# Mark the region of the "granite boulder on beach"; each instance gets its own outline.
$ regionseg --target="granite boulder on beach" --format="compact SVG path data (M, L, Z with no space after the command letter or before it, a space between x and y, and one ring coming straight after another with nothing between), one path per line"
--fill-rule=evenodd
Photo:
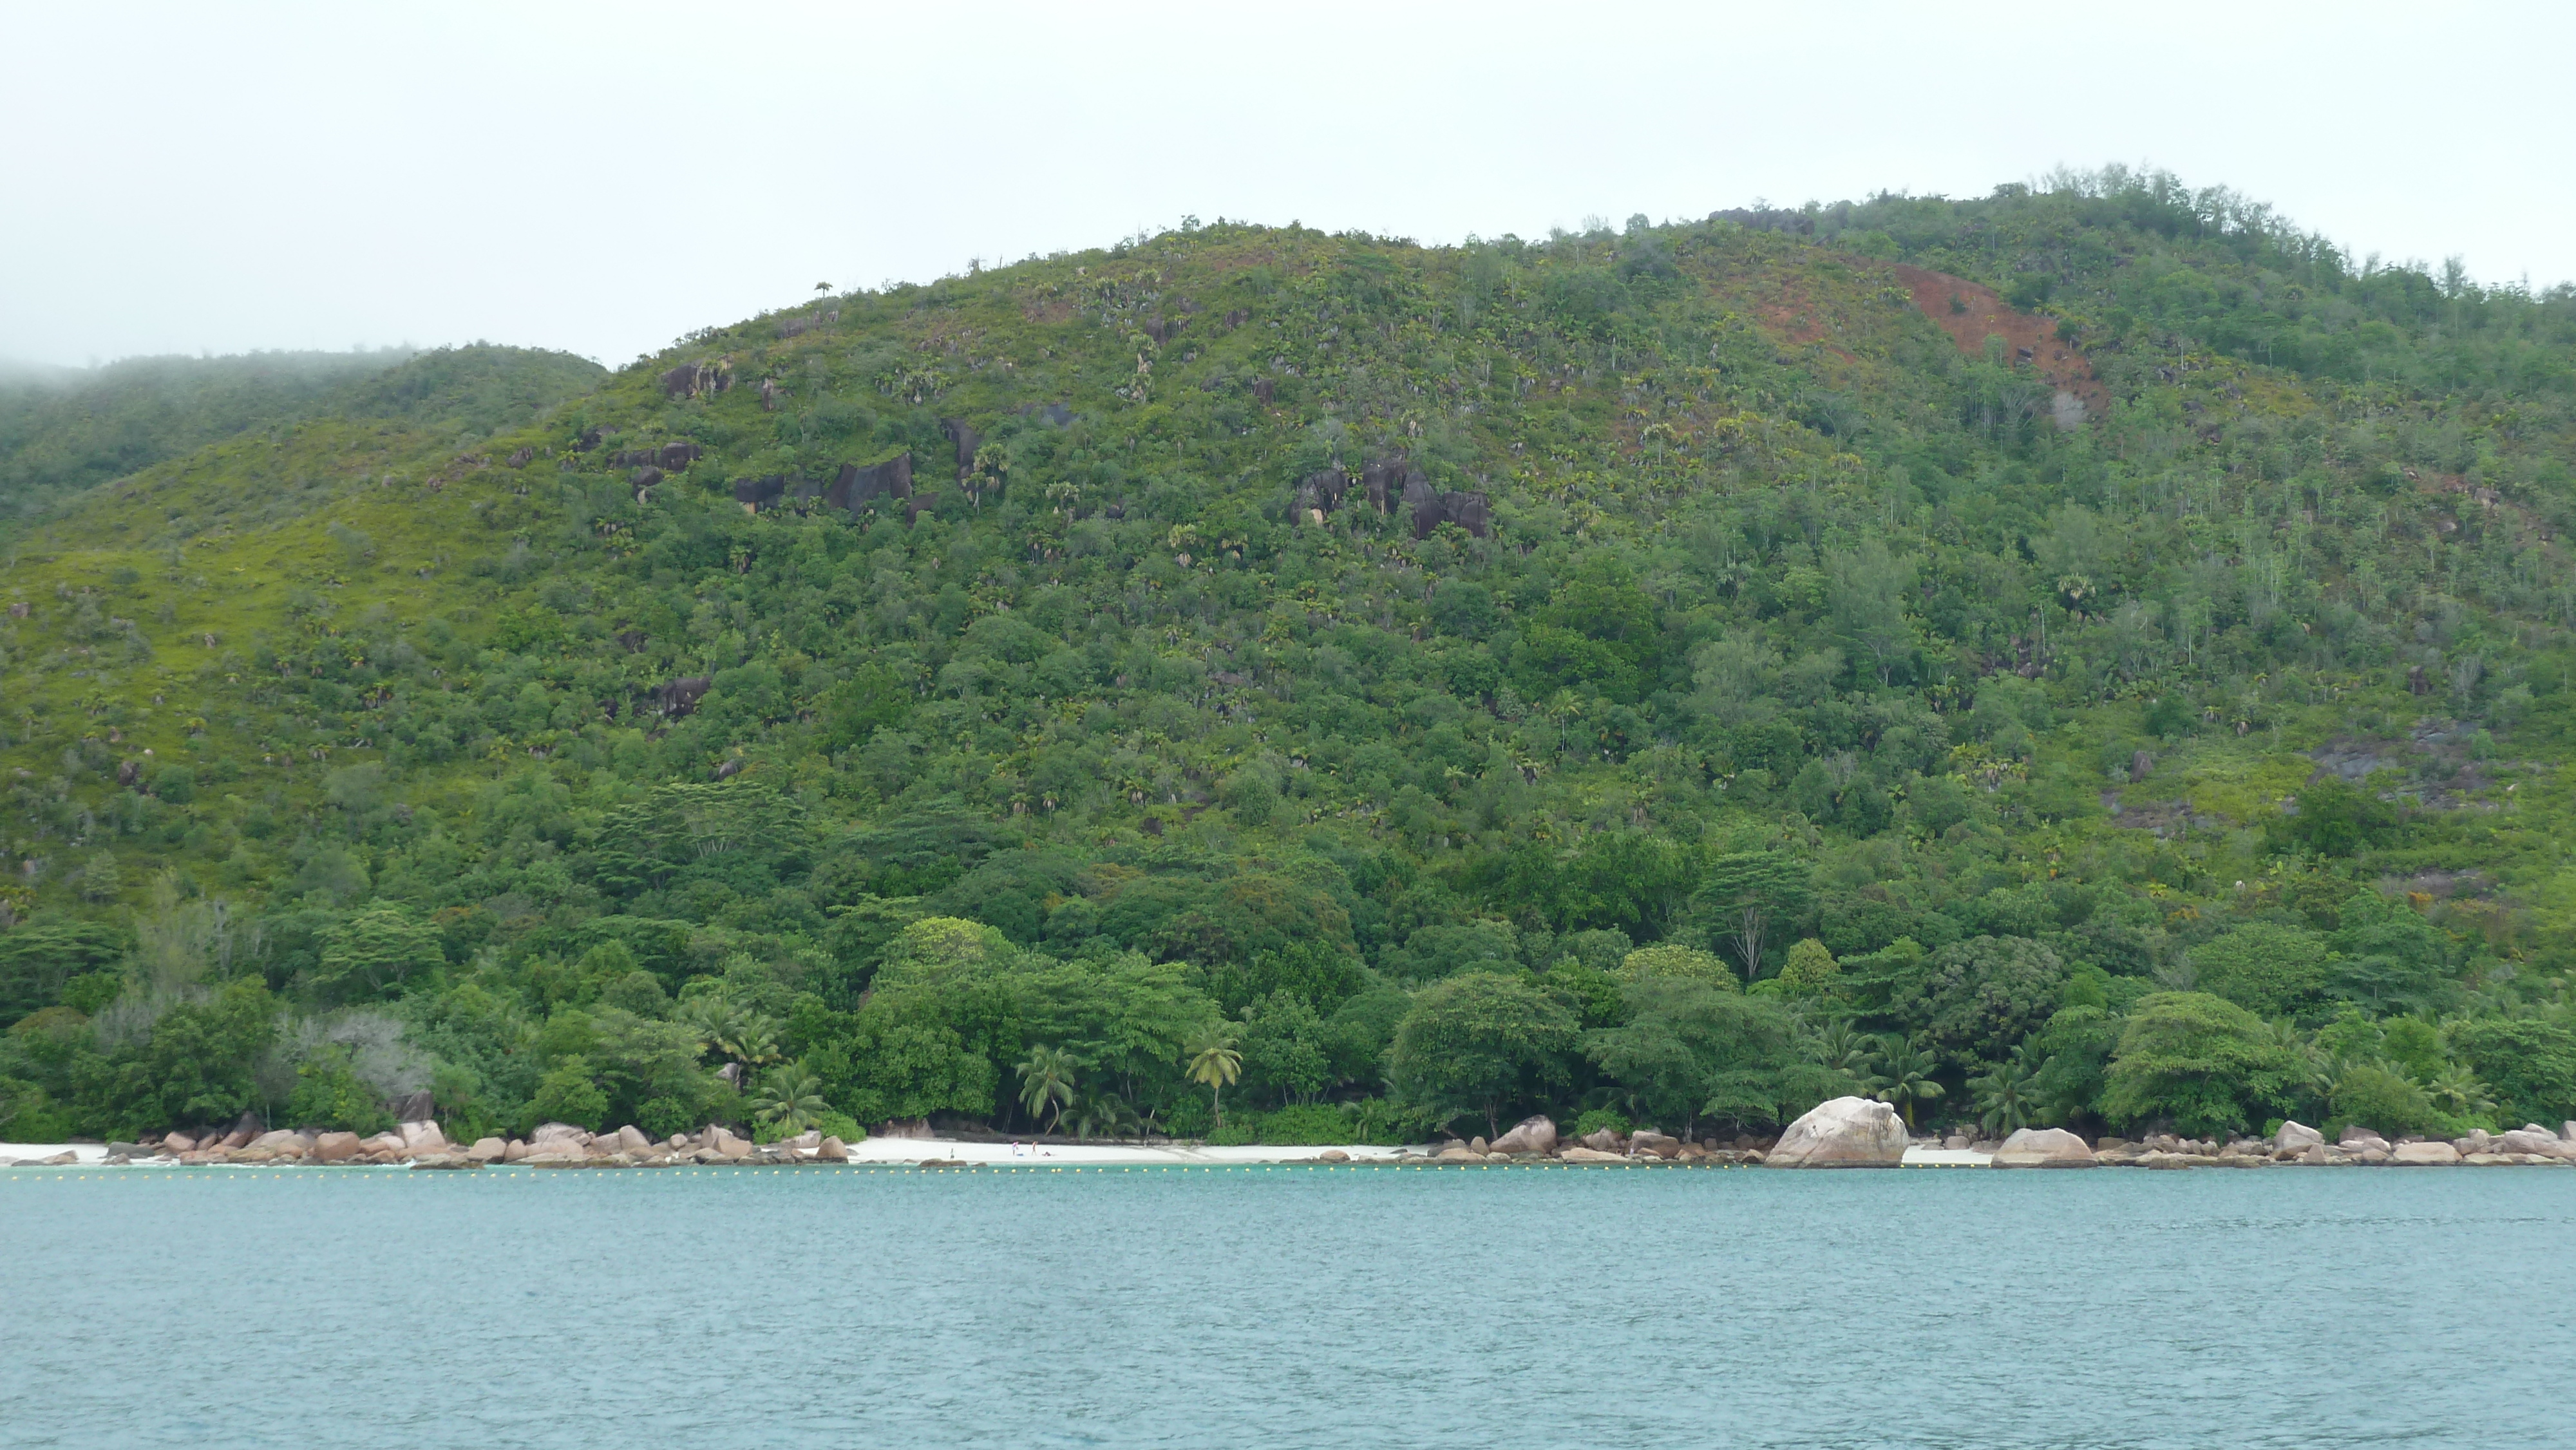
M1792 1168L1900 1167L1910 1140L1906 1125L1890 1104L1849 1095L1822 1103L1792 1123L1764 1159L1767 1167Z
M1993 1154L1990 1166L2002 1168L2096 1167L2095 1153L2079 1136L2067 1130L2022 1128L2010 1135Z

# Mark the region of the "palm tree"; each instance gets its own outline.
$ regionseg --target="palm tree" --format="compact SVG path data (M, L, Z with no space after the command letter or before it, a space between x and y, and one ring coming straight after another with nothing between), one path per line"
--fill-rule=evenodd
M982 492L1001 485L1009 464L1008 453L1000 444L987 443L972 455L970 476L964 481L971 504L979 510Z
M736 1009L730 1011L706 1032L707 1044L731 1061L730 1079L739 1084L746 1080L753 1070L780 1060L775 1024L765 1017Z
M1222 1088L1240 1078L1241 1058L1232 1035L1222 1024L1214 1024L1202 1029L1185 1045L1189 1079L1212 1088L1215 1128L1222 1130Z
M740 1020L731 1036L719 1045L747 1070L777 1062L781 1056L774 1025L768 1019L753 1015L747 1015Z
M819 1081L814 1073L800 1065L792 1065L770 1073L761 1092L753 1101L755 1119L762 1124L777 1129L781 1136L793 1136L812 1126L829 1108L829 1103L821 1094Z
M683 998L672 1015L672 1020L691 1029L697 1036L699 1048L703 1051L712 1046L732 1012L730 1005L715 995Z
M2306 1087L2320 1091L2331 1074L2331 1064L2313 1039L2289 1019L2273 1019L2265 1024L2270 1043L2294 1061Z
M1028 1059L1015 1069L1023 1082L1020 1100L1034 1122L1051 1102L1054 1106L1051 1123L1060 1122L1064 1111L1074 1100L1074 1072L1079 1063L1067 1050L1042 1045L1032 1048Z
M1825 1068L1849 1074L1856 1079L1868 1078L1872 1054L1872 1040L1854 1028L1848 1020L1838 1018L1828 1022L1816 1038L1817 1059Z
M701 1051L713 1050L736 1065L733 1076L738 1082L753 1069L779 1060L776 1024L767 1018L715 997L700 997L684 1005L679 1020L694 1031Z
M2446 1111L2462 1117L2482 1117L2493 1113L2496 1106L2486 1087L2471 1068L2462 1064L2453 1064L2423 1083L2425 1091L2435 1104Z
M2000 1136L2028 1126L2031 1119L2029 1089L2032 1076L2023 1047L2016 1047L2010 1060L1999 1063L1975 1081L1977 1101L1981 1111L1980 1124L1987 1132Z
M1122 1139L1133 1135L1141 1125L1135 1111L1116 1093L1103 1091L1088 1096L1077 1111L1074 1128L1076 1137L1108 1136Z
M1931 1076L1937 1067L1929 1054L1916 1045L1904 1043L1891 1036L1886 1039L1877 1059L1878 1073L1870 1082L1873 1098L1899 1106L1910 1131L1916 1126L1915 1108L1919 1103L1943 1097L1945 1088Z

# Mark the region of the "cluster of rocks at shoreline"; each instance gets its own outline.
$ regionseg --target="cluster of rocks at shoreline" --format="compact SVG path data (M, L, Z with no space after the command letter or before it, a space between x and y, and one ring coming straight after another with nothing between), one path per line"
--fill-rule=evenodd
M1451 1141L1427 1156L1438 1163L1599 1163L1816 1168L1903 1166L1909 1148L1961 1155L1949 1161L2003 1168L2129 1167L2149 1168L2312 1166L2576 1166L2576 1120L2556 1132L2535 1123L2500 1135L2478 1130L2458 1140L2387 1139L2364 1127L2349 1128L2331 1145L2317 1129L2286 1122L2271 1139L2195 1140L2158 1132L2136 1141L2108 1136L2091 1143L2067 1129L2024 1128L1997 1142L1955 1135L1942 1139L1916 1139L1888 1104L1850 1096L1822 1104L1793 1123L1776 1140L1686 1141L1647 1128L1623 1135L1605 1129L1576 1140L1560 1140L1555 1123L1544 1115L1527 1118L1496 1140Z
M718 1125L657 1141L631 1124L600 1135L561 1122L541 1125L527 1139L483 1137L468 1145L453 1143L435 1121L408 1122L391 1131L364 1138L350 1132L266 1128L247 1113L232 1129L193 1134L175 1131L157 1139L107 1144L107 1166L159 1161L183 1166L257 1165L406 1166L415 1169L472 1169L494 1164L516 1164L539 1168L688 1166L722 1164L747 1166L850 1161L848 1146L840 1139L814 1131L766 1145L755 1144ZM4 1166L69 1166L77 1161L76 1153L67 1152L40 1159L0 1163Z
M2537 1124L2493 1136L2481 1129L2451 1142L2402 1138L2394 1143L2365 1127L2347 1127L2336 1144L2328 1145L2320 1131L2295 1122L2284 1123L2270 1139L2240 1138L2219 1143L2154 1133L2137 1142L2108 1136L2092 1144L2064 1129L2020 1129L1998 1144L1955 1137L1936 1145L1945 1150L1987 1157L1988 1166L2003 1168L2125 1167L2150 1168L2309 1166L2576 1166L2576 1120L2556 1132ZM1771 1167L1900 1167L1909 1147L1935 1147L1913 1142L1891 1106L1848 1096L1822 1104L1791 1125L1764 1161Z
M657 1141L630 1124L611 1133L593 1134L570 1125L551 1123L538 1127L527 1140L479 1139L467 1153L483 1162L540 1167L664 1167L727 1164L741 1166L850 1161L849 1149L842 1139L815 1131L764 1145L755 1144L718 1125Z
M2365 1127L2347 1127L2336 1143L2327 1144L2321 1131L2293 1122L2284 1123L2272 1139L2239 1139L2224 1143L2158 1134L2137 1142L2106 1138L2097 1143L2094 1159L2103 1166L2136 1166L2149 1168L2303 1166L2576 1166L2576 1121L2569 1121L2557 1133L2537 1123L2496 1135L2478 1129L2461 1138L2447 1141L2402 1137L2393 1142Z
M1465 1163L1475 1162L1670 1163L1698 1166L1730 1166L1762 1163L1769 1140L1738 1138L1729 1143L1713 1138L1686 1140L1646 1128L1624 1134L1602 1128L1579 1139L1561 1138L1556 1123L1545 1115L1533 1115L1489 1143L1481 1136L1468 1140L1449 1140L1428 1155L1432 1162Z

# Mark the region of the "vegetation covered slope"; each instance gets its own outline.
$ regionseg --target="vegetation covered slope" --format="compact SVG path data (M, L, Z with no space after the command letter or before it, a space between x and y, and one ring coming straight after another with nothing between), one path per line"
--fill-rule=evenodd
M91 487L248 431L311 416L403 416L415 401L401 390L422 387L443 373L478 372L491 392L469 400L446 378L440 398L456 424L481 431L524 421L530 408L590 390L603 371L580 358L481 346L439 352L437 362L387 375L416 354L408 348L339 354L276 352L217 358L163 357L128 359L93 370L0 376L0 518L24 518ZM513 366L493 369L492 361L507 358Z
M936 1114L1017 1127L1208 1130L1222 1101L1236 1136L1396 1134L1523 1113L1762 1131L1834 1091L1876 1090L1921 1120L2236 1129L2288 1114L2403 1132L2576 1113L2567 814L2572 297L2362 266L2229 196L2116 172L1968 202L1907 199L1446 247L1222 222L980 274L823 300L699 336L535 421L459 448L422 426L351 413L225 442L122 479L18 539L5 577L11 921L0 947L13 1127L128 1131L263 1112L356 1126L426 1088L454 1126L853 1122Z

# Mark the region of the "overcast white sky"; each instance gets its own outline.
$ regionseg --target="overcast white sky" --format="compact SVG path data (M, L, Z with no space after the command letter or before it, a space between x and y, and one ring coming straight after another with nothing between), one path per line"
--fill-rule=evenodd
M1099 244L1194 213L1453 240L1645 212L1658 218L1892 190L1969 195L2064 164L2147 163L2269 200L2299 223L2392 259L2462 254L2480 280L2576 279L2576 186L2570 186L2572 6L2292 5L1330 5L475 5L15 5L1 12L0 357L74 365L136 354L491 340L563 348L618 365L679 335L835 288L930 278L985 260Z

